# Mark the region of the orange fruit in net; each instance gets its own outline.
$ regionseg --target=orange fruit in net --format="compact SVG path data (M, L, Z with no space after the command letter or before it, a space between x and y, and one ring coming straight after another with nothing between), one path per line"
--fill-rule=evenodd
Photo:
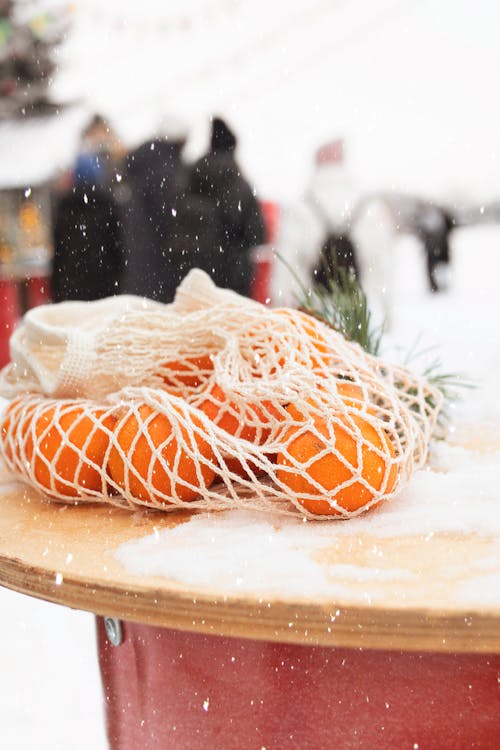
M311 397L306 400L306 403L318 409L320 403L324 403L334 405L332 398L335 394L339 396L346 408L351 411L355 409L366 413L375 416L377 412L368 394L364 392L362 387L358 384L349 380L337 379L333 380L329 379L321 378L316 383L317 392L316 397ZM287 409L294 419L303 419L304 415L291 403Z
M107 415L104 409L85 407L79 403L64 402L64 407L58 410L51 401L50 406L35 413L25 423L22 429L24 440L26 458L31 466L36 481L49 495L57 493L69 497L77 497L90 492L99 492L103 490L103 472L99 470L103 465L115 419L112 415Z
M17 429L22 422L24 423L21 429L21 435L25 435L29 421L28 421L36 405L30 397L21 396L14 399L8 406L5 412L0 428L0 441L2 456L10 469L22 462L20 443Z
M252 364L258 362L254 369L261 369L269 375L277 374L291 359L315 371L324 372L330 365L334 352L327 336L329 328L313 317L301 311L290 308L275 308L269 312L268 316L260 320L246 332L243 339L244 357Z
M215 476L215 471L207 462L213 463L214 455L209 443L199 432L203 427L202 422L193 415L188 418L192 420L191 429L181 421L186 419L180 409L176 409L180 417L175 426L169 416L155 410L147 404L142 404L136 409L131 408L125 418L120 421L115 431L115 438L120 450L114 444L110 451L108 462L108 474L120 487L138 499L168 504L176 501L189 502L198 497L201 491L211 485ZM175 427L179 428L181 440L179 440ZM157 492L167 496L168 501Z
M316 418L310 428L300 432L296 425L283 440L290 440L277 458L277 479L297 496L297 501L310 512L317 515L334 515L342 513L323 496L328 495L343 509L349 512L356 511L371 502L381 490L385 495L393 491L397 476L397 465L393 462L395 450L386 433L378 430L360 415L350 415L355 428L351 426L348 418L340 414L338 423L332 423L333 441L324 419ZM337 488L354 478L353 482L342 489ZM316 496L312 498L301 498L301 493ZM365 482L355 479L355 475L361 477ZM358 441L362 443L358 454Z
M349 380L335 380L335 388L337 393L346 406L351 409L354 408L362 411L366 411L368 414L375 415L376 411L370 401L368 396L364 392L361 386Z
M327 336L327 326L312 316L302 311L289 308L275 308L272 313L286 317L285 318L291 322L296 330L303 334L303 338L298 347L299 354L304 354L304 358L310 359L310 366L315 370L317 369L322 370L330 365L333 353L331 345L328 341Z
M337 393L346 404L346 405L353 406L356 408L361 408L362 404L366 400L361 387L353 382L346 380L338 380L335 384Z
M177 388L197 388L208 379L213 371L213 360L211 355L207 354L176 361L171 361L163 363L161 367L161 374L167 386Z
M235 401L228 401L226 393L216 382L207 390L205 399L199 404L199 408L216 424L231 435L235 435L251 442L257 442L261 444L266 440L270 433L273 420L279 418L279 412L272 402L264 401L260 404L249 402L240 404Z
M315 396L312 396L302 401L303 406L299 406L297 402L292 402L286 406L286 410L292 419L300 424L310 419L315 421L324 419L324 411L326 407L330 411L333 404L331 394L336 393L348 409L366 410L370 414L374 413L373 407L369 407L361 387L351 381L341 380L329 382L329 387L325 387L324 383L328 382L322 379L317 385L317 392Z
M230 434L261 446L269 437L274 419L281 419L278 409L269 401L264 401L260 404L252 403L240 403L229 401L224 390L215 382L207 391L204 399L199 405L200 410L219 427ZM224 456L224 462L229 470L242 476L248 476L246 468L237 456ZM263 472L251 462L250 467L254 473L259 474Z
M329 381L321 380L317 385L317 393L316 398L312 396L304 402L313 409L305 414L294 402L290 403L286 408L288 412L295 420L304 421L304 419L310 412L312 418L316 417L316 413L320 407L321 403L327 403L331 400L330 393L336 393L348 408L364 409L367 401L360 386L350 381L344 380ZM324 385L328 382L328 388Z
M284 316L296 327L303 328L307 335L317 343L320 351L326 352L328 348L325 338L325 324L312 315L298 309L284 307L282 308L273 308L272 313Z

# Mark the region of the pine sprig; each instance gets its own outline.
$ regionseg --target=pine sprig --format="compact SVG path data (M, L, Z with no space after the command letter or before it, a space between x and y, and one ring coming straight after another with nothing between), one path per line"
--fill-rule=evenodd
M463 389L473 389L478 385L461 372L450 372L444 371L441 359L436 355L422 370L422 374L432 386L440 392L443 398L443 405L438 415L437 424L438 428L444 433L451 417L450 411L455 403L461 399ZM409 367L413 367L416 360L426 356L437 347L428 347L424 349L417 349L415 344L406 355L404 364ZM435 407L434 399L430 394L427 398L428 404L431 408Z
M278 255L279 260L284 263L294 278L299 290L297 297L297 302L300 309L325 323L343 335L346 339L357 343L366 351L371 354L378 355L380 349L383 332L383 326L377 328L373 327L371 314L365 293L353 274L344 268L337 269L338 278L333 276L324 258L325 268L327 279L327 286L317 285L310 287L305 286L291 267L282 257Z
M296 297L300 309L328 325L340 333L348 340L358 343L367 353L377 356L380 352L384 330L384 326L373 328L372 317L365 292L354 275L344 268L336 268L336 278L331 274L326 258L322 258L327 277L327 286L319 285L306 287L288 263L278 254L279 261L284 263L294 278L300 292ZM424 367L422 374L432 386L440 392L443 398L443 405L438 416L438 428L443 435L450 419L450 407L461 398L460 390L476 388L476 384L462 373L443 371L441 360L437 357ZM416 350L415 346L406 354L404 365L411 366L415 360L429 353L430 349ZM436 406L433 396L429 395L427 405L433 410Z

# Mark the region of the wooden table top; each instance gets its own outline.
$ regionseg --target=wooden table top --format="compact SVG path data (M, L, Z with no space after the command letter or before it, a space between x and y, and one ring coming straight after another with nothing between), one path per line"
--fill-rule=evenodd
M471 571L471 581L485 560L489 560L489 573L500 574L498 539L475 535L437 533L425 540L417 535L376 538L364 533L334 535L330 544L321 546L314 555L315 562L326 570L334 564L337 588L316 594L297 596L262 585L261 590L245 593L225 589L215 581L188 585L172 578L132 573L118 561L115 552L122 543L183 524L188 544L190 525L197 517L188 513L130 512L105 505L63 505L48 501L29 488L0 475L0 584L16 591L70 607L142 623L229 636L318 645L451 652L500 653L500 595L486 598L484 605L461 603L451 593L456 578L464 576L464 560ZM380 570L380 550L387 575L358 579L352 576L353 565ZM389 575L405 569L411 576Z

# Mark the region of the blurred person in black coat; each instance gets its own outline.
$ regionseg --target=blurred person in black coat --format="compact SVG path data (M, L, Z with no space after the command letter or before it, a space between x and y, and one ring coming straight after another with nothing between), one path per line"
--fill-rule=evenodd
M191 174L190 186L193 193L208 197L215 202L222 224L223 233L222 250L216 275L219 284L246 296L250 295L253 271L251 249L265 242L265 229L263 215L258 202L251 187L242 174L235 158L237 139L226 123L220 117L213 117L210 150L194 164Z
M129 195L125 203L126 268L122 290L167 303L173 300L177 286L191 268L198 267L208 272L216 281L214 270L220 261L221 225L213 202L200 195L192 195L189 190L189 169L182 156L187 134L184 124L171 118L163 123L161 134L146 141L127 156L126 163L126 179Z
M450 213L443 208L432 203L425 203L420 206L415 220L416 234L421 240L425 253L428 284L431 292L440 292L445 285L443 272L451 263L450 243L450 235L454 227L454 220Z
M77 159L74 171L74 185L60 199L55 208L53 233L54 251L51 273L51 288L53 301L58 302L66 300L94 300L118 294L124 264L121 219L118 208L112 197L99 186L100 168L98 156L89 153L80 155Z

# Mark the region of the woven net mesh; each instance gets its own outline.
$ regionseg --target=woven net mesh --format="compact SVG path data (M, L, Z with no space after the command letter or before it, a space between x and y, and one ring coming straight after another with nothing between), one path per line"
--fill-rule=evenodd
M12 338L12 363L0 373L0 392L11 401L2 419L0 447L4 461L14 474L56 500L104 502L130 508L145 506L166 511L182 507L212 509L241 507L299 515L317 519L344 518L360 513L397 494L416 468L425 463L427 448L441 404L441 396L425 379L370 355L332 329L304 313L287 308L273 310L215 286L202 271L193 271L184 279L171 306L131 297L111 299L96 303L64 303L30 311Z

